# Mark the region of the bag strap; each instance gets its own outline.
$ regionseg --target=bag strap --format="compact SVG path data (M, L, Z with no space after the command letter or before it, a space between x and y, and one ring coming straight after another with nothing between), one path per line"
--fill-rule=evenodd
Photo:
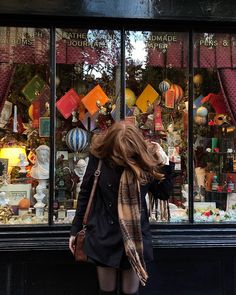
M101 172L101 169L102 161L100 158L99 161L98 166L94 174L95 177L94 180L92 188L89 199L85 213L83 220L83 227L84 229L87 225L88 218L90 214L92 202L94 198L96 188L99 176Z

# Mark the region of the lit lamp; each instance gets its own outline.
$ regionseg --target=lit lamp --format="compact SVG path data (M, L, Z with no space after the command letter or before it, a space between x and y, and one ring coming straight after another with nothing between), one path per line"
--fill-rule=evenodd
M20 159L21 155L24 155L25 160L27 158L25 148L20 146L15 146L17 147L4 147L0 149L0 158L3 158L8 159L8 173L10 173L13 167L16 166L20 166Z

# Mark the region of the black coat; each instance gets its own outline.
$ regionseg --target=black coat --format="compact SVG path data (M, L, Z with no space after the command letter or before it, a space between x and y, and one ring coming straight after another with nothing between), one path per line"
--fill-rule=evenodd
M123 253L124 253L124 248L118 218L118 197L119 181L124 168L112 165L108 161L104 160L102 164L101 173L98 182L87 227L85 246L85 250L88 256L103 264L113 267L118 267ZM141 214L141 225L144 250L144 258L146 262L153 259L152 240L149 223L145 195L149 191L153 194L155 198L168 199L170 191L172 187L171 174L171 166L163 166L166 177L162 182L157 181L141 186L141 201L142 205ZM72 223L71 235L75 235L78 231L82 229L82 222L93 183L94 177L94 173L98 165L98 159L90 155L88 165L81 186L78 198L78 203L75 217Z

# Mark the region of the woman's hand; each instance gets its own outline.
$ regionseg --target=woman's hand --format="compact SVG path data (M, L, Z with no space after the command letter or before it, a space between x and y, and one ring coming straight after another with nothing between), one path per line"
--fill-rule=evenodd
M69 241L69 248L73 255L74 255L75 245L74 246L75 240L75 236L70 236Z
M157 148L157 151L156 151L160 159L160 164L167 165L169 165L169 159L168 157L161 146L157 142L153 142L153 140L151 143L155 144Z

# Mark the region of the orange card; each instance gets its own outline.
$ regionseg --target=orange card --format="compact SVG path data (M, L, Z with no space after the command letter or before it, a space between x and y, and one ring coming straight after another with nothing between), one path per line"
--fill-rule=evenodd
M96 104L97 101L100 101L101 105L104 105L109 99L99 84L93 88L85 97L81 100L84 105L92 117L92 115L93 115L99 110Z
M150 103L152 104L159 96L158 92L149 84L148 84L143 91L136 101L136 104L141 111L143 112L147 112L148 104Z

